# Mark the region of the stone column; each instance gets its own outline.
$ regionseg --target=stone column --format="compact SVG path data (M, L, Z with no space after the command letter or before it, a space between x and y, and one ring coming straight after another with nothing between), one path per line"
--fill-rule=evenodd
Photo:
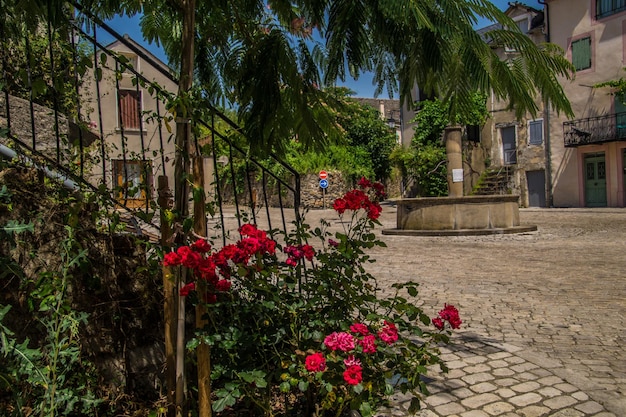
M463 168L462 161L462 135L461 126L456 125L447 127L444 132L444 138L446 146L447 164L447 175L449 191L449 197L463 197L463 176L462 172Z

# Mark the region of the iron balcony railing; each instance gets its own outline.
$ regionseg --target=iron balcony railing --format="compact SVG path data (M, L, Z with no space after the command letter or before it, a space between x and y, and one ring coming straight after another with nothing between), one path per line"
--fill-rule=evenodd
M563 129L564 143L565 147L576 147L589 144L595 144L618 141L626 141L626 113L613 114L569 121L563 123Z

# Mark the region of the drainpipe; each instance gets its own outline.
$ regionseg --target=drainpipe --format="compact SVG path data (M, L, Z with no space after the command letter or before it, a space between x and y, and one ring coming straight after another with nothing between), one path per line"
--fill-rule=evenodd
M46 176L51 179L56 180L62 181L64 187L72 191L78 191L80 188L76 183L64 175L58 172L49 169L45 167L39 166L35 164L28 158L23 157L21 158L25 158L28 163L33 165L36 168L43 171ZM10 159L14 159L18 156L16 152L9 148L5 146L0 144L0 154Z
M546 202L548 207L553 207L553 194L552 190L553 184L552 180L551 159L550 123L549 101L544 100L544 126L545 148L545 169L547 185L547 200ZM550 42L550 29L549 6L546 0L538 0L539 4L544 5L544 31L546 44Z

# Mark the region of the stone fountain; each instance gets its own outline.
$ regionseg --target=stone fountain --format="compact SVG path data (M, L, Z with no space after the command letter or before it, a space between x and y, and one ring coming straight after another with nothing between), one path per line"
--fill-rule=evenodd
M461 126L452 126L445 129L445 138L447 158L449 197L405 198L396 200L397 208L397 229L384 229L382 233L388 235L441 236L464 235L504 234L537 231L537 226L520 226L518 195L463 196L463 181L461 131Z

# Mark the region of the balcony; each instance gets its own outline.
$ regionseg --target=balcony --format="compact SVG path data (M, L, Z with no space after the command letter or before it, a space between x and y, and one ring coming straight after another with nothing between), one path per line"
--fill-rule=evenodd
M564 122L563 125L564 147L576 147L591 144L597 144L616 141L626 141L626 113L613 114Z

